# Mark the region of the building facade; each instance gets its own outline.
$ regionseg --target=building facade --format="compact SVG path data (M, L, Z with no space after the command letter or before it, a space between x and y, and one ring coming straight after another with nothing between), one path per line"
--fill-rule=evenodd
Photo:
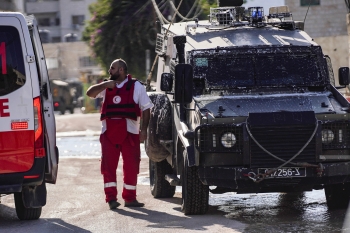
M82 34L84 27L85 21L90 20L90 14L88 8L89 4L96 2L96 0L25 0L25 13L28 15L33 14L37 18L40 29L49 31L49 42L61 42L70 41L81 40Z
M321 45L324 53L330 56L331 58L336 81L338 78L338 71L339 67L349 66L349 48L347 26L347 8L344 0L285 0L285 5L289 6L289 10L292 12L294 21L305 21L305 26L304 30L315 40L315 42Z
M103 71L92 56L92 52L88 45L84 42L81 39L85 24L90 18L90 14L88 10L89 5L97 1L95 0L24 0L25 15L34 15L38 22L46 58L50 79L58 79L70 81L84 80L103 75Z
M69 81L75 81L87 79L92 79L100 76L105 74L102 70L98 65L91 53L90 49L85 42L81 41L75 42L48 43L43 44L43 48L45 52L46 61L48 69L50 79L59 79Z
M0 11L13 11L24 12L24 5L23 0L0 0Z

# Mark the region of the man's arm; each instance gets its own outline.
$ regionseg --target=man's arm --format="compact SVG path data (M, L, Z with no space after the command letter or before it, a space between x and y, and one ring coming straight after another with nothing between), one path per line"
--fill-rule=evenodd
M106 81L90 86L86 92L86 95L90 97L94 98L101 92L107 88L114 88L116 85L116 81L112 80L107 80L109 81Z
M140 134L140 142L144 142L147 138L147 130L150 118L150 109L147 109L142 112L142 122Z

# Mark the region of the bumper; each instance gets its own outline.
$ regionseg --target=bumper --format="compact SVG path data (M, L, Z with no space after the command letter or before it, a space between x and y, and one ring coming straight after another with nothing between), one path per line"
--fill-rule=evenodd
M16 192L21 192L23 186L36 186L41 185L44 179L45 159L47 158L36 158L33 166L29 171L21 173L1 174L0 177L0 194L8 194ZM27 177L29 178L24 178Z
M257 167L253 169L240 167L227 167L223 166L203 167L199 167L199 175L200 179L204 184L226 188L228 188L239 193L253 193L276 192L310 191L313 189L319 189L326 185L339 183L350 182L350 162L345 162L341 163L334 163L322 164L319 168L310 167L306 168L306 175L302 177L278 178L264 178L256 181L252 175L259 175Z

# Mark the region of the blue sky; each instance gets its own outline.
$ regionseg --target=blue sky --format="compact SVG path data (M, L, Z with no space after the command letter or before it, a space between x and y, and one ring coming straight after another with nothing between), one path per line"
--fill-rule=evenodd
M273 6L281 6L285 4L284 0L248 0L246 4L242 5L246 7L260 6L264 7L264 14L267 15L269 14L269 8Z

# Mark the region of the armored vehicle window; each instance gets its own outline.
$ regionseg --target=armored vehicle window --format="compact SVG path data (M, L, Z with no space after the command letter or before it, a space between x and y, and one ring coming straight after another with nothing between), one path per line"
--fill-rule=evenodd
M205 79L208 86L213 87L223 87L252 86L255 84L254 77L254 69L253 60L251 56L247 56L234 57L236 58L228 57L222 57L206 58L198 57L194 59L194 78Z
M216 88L227 89L259 87L287 87L294 86L315 87L324 86L328 79L327 64L325 60L320 47L314 46L309 47L303 46L268 47L270 49L264 49L264 47L256 48L236 48L228 50L217 50L219 51L209 50L197 51L190 55L190 61L194 69L194 79L203 80L207 88Z
M16 90L24 85L26 80L22 49L20 38L19 34L16 28L11 26L0 26L0 88L0 96L8 94Z
M257 86L289 86L293 85L300 86L316 86L320 84L323 80L323 78L320 74L316 56L302 55L293 55L279 54L275 54L270 56L257 56L256 60L257 82Z

